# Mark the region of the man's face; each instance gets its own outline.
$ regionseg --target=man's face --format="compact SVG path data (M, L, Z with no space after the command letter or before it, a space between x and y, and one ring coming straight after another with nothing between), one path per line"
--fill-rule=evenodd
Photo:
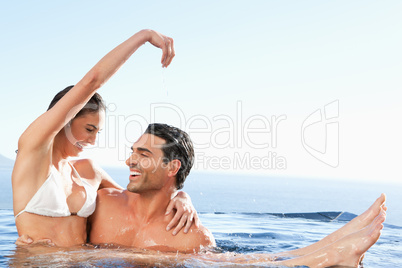
M144 134L132 145L132 154L126 161L126 163L130 169L129 183L126 188L131 192L138 193L157 191L161 190L168 180L168 171L167 164L163 162L163 154L162 147L165 143L165 140L151 134Z

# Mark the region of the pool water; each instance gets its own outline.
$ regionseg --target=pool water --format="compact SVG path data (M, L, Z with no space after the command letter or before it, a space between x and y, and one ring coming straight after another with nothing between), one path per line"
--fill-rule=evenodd
M122 248L95 248L91 246L86 246L67 249L44 247L24 248L16 249L13 243L17 237L12 210L0 210L0 237L1 241L0 250L0 263L2 267L8 266L17 267L27 266L34 267L77 267L125 267L129 266L146 267L211 267L230 267L234 264L230 262L214 262L213 254L198 255L184 254L149 254L145 251ZM329 221L301 218L287 218L275 216L269 214L249 213L201 213L200 217L204 225L208 227L214 234L220 252L249 254L252 258L252 253L271 253L295 249L313 243L331 232L341 227L346 221L339 220ZM381 238L367 253L364 260L364 267L401 267L402 238L401 233L402 228L386 224Z
M217 242L217 253L189 254L163 254L125 248L95 248L91 245L66 249L43 247L17 248L14 244L17 237L10 197L11 187L8 183L10 172L2 172L0 176L3 186L0 201L0 267L22 267L153 267L243 267L230 262L230 256L240 253L252 258L254 253L272 253L290 250L309 245L342 226L349 220L369 207L381 192L387 193L387 220L380 239L366 254L364 260L364 267L402 267L402 228L400 184L362 184L355 182L346 182L316 181L305 179L250 177L216 174L199 174L191 175L184 190L189 193L204 225L211 230ZM125 186L126 170L112 170L107 171L115 178L121 178L120 184ZM216 256L223 254L229 256L229 262L215 262ZM337 219L331 220L333 215L338 215L341 211L345 211ZM263 263L260 267L268 267Z

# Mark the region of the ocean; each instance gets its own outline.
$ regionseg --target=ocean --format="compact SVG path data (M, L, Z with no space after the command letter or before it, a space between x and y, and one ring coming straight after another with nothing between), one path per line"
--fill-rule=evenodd
M401 196L402 184L385 182L363 182L339 180L277 177L220 173L206 173L194 172L187 178L184 189L190 196L204 226L211 230L217 241L218 251L224 254L243 254L250 256L255 253L272 253L290 250L309 245L342 226L350 219L366 210L382 192L387 193L387 218L380 239L366 254L364 260L364 267L402 267L402 194ZM0 172L1 189L0 187L0 266L55 267L167 267L233 267L234 263L211 263L211 256L183 256L164 254L158 255L158 261L149 264L149 256L142 251L118 248L113 249L95 248L89 246L65 250L51 251L37 251L27 252L17 248L14 243L17 238L12 209L11 169L3 168ZM125 186L128 180L128 171L124 168L104 168L120 185ZM333 220L332 215L338 215L342 212L341 216ZM237 267L250 267L237 265Z

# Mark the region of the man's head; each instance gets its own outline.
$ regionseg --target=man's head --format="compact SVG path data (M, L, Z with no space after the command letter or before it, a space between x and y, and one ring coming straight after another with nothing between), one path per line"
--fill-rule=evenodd
M127 165L129 165L131 173L130 178L130 183L126 189L137 193L141 189L152 189L157 190L160 185L164 184L159 183L164 176L174 176L176 189L181 189L187 176L191 170L194 160L194 151L192 142L188 134L178 128L164 124L150 124L138 141L133 144L133 155L127 161Z

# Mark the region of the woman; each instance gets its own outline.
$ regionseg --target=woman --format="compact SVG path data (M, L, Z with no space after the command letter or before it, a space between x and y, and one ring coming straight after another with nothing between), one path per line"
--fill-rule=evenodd
M58 246L70 246L85 243L87 235L86 230L87 217L91 215L95 209L96 191L101 188L108 187L121 188L104 172L88 160L81 160L74 162L67 160L72 156L77 156L87 145L95 143L97 133L103 127L105 107L101 98L96 92L140 46L147 42L161 49L163 53L161 62L163 67L168 67L174 56L173 39L151 30L142 30L134 35L111 51L96 64L75 86L68 88L56 95L48 110L38 118L24 131L18 142L18 153L12 176L14 214L16 218L16 225L19 235L29 236L34 242L47 238ZM197 220L191 209L181 219L175 230L180 229L188 219L185 230L189 228L193 219ZM183 198L171 203L169 207L176 206L178 211L184 211L191 203L184 193L184 204L181 203ZM182 213L177 213L173 222L169 223L168 228L177 223Z

